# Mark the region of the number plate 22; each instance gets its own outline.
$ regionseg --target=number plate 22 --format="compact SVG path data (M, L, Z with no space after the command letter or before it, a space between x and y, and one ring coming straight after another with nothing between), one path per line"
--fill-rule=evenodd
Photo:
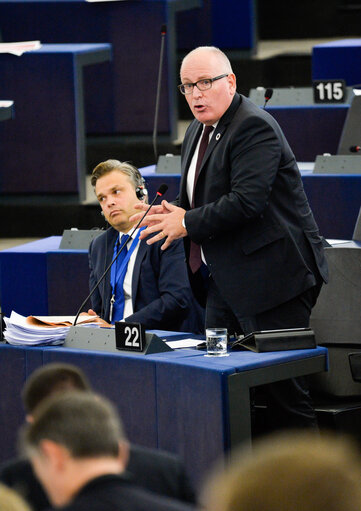
M144 326L139 323L115 322L115 329L116 345L117 349L121 350L141 352L145 349L146 343Z

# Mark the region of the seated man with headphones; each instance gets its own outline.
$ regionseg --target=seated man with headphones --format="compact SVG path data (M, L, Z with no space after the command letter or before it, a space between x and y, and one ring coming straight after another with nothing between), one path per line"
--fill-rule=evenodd
M133 208L138 201L147 202L147 192L144 181L138 169L128 163L115 160L108 160L98 164L92 172L91 181L104 216L110 227L105 233L94 239L89 248L90 278L90 290L94 287L123 244L126 244L104 279L92 295L92 310L88 312L97 314L103 319L100 323L104 325L122 320L141 323L148 329L157 329L203 333L203 312L193 298L188 279L182 240L175 243L165 251L161 250L162 241L149 245L143 240L139 240L140 228L132 234L134 226L128 219L138 211Z

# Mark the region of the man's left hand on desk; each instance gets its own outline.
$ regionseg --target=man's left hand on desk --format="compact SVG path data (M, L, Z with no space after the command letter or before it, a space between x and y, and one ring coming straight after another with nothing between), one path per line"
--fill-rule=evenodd
M89 309L87 313L88 315L95 316L94 322L98 324L100 326L109 328L113 326L98 316L98 315L94 310L90 309ZM81 315L83 314L82 312Z

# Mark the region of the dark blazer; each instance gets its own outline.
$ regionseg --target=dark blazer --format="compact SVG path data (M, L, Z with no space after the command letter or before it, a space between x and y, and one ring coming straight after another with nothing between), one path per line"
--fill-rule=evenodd
M156 495L136 487L119 476L115 475L106 475L94 479L84 486L69 505L59 508L62 511L190 511L193 507L168 498Z
M166 452L135 445L130 445L130 455L127 470L124 476L129 482L146 490L177 500L191 503L195 503L195 492L187 476L184 465L178 457ZM30 462L26 459L19 458L8 461L0 467L0 481L18 492L31 506L34 511L45 511L50 505L44 490L34 475Z
M177 455L161 450L149 448L132 444L130 448L130 455L128 464L126 469L131 481L143 488L156 493L185 502L196 503L196 497L195 490L187 475L183 461Z
M160 250L162 242L158 242L150 246L146 244L145 240L141 240L136 258L132 279L132 292L133 314L124 319L130 322L138 322L143 324L146 329L158 329L199 333L204 331L204 314L193 298L186 267L183 245L180 239L165 251ZM110 227L106 232L93 240L89 248L90 280L90 289L92 289L112 260L114 245L119 232ZM110 271L92 297L92 307L104 320L109 321L111 291L110 280Z
M182 176L178 204L187 210L185 221L190 240L202 245L209 270L224 299L238 319L255 315L290 300L316 284L317 279L327 281L327 265L324 257L322 241L315 221L309 206L295 158L279 126L273 117L246 98L236 94L229 108L220 120L213 134L203 160L195 191L195 209L190 210L186 189L187 172L202 126L197 120L193 121L187 130L182 148ZM189 240L185 239L187 258Z

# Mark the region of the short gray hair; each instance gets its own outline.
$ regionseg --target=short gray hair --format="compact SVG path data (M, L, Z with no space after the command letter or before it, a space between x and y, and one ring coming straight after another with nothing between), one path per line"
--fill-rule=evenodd
M113 159L109 159L105 161L98 164L94 169L91 176L91 184L95 187L97 180L101 177L115 170L119 171L128 176L135 188L144 186L144 180L139 171L136 167L127 162L122 162L118 160Z
M92 392L78 391L68 391L63 393L52 395L39 404L33 415L33 422L26 425L22 433L21 441L24 451L29 455L38 448L41 441L47 439L64 446L71 454L75 458L102 457L106 456L117 457L119 450L119 441L126 439L121 421L113 405L105 398Z

